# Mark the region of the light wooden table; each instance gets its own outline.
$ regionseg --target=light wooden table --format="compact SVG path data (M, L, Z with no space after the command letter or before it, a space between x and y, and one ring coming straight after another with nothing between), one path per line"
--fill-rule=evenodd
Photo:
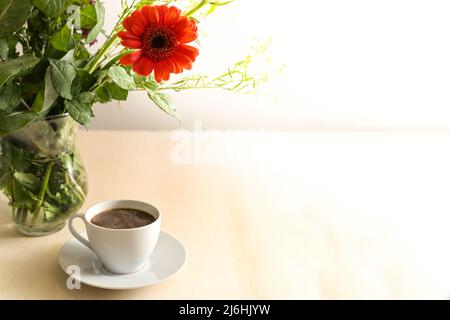
M28 238L17 235L5 212L0 218L0 298L75 299L135 299L298 298L449 298L450 291L450 132L413 133L344 133L330 132L225 134L214 132L192 137L192 154L180 153L190 143L171 140L188 135L179 132L174 136L169 132L126 132L92 131L79 133L79 145L89 173L91 190L84 208L103 200L122 198L142 199L159 207L163 215L163 229L177 236L188 248L189 258L183 271L168 281L152 287L127 291L109 291L83 285L81 290L67 290L66 276L57 263L58 252L65 241L71 237L67 229L48 237ZM176 162L191 160L194 164L181 164Z

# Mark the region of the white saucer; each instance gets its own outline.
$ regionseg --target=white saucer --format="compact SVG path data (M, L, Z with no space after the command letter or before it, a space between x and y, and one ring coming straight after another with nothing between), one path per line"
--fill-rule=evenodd
M62 269L76 280L87 285L107 289L133 289L153 285L168 279L181 270L185 263L187 258L187 253L181 242L168 233L161 231L157 244L147 265L141 270L135 273L127 275L118 275L108 272L102 265L94 253L74 238L67 241L61 249L59 255L59 263ZM79 266L80 273L73 272L74 268L70 266Z

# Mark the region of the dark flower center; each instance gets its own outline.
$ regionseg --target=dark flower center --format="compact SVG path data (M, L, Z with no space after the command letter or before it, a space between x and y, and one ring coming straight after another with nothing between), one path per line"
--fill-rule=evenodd
M157 34L152 40L151 38L151 42L150 46L155 49L163 49L167 47L168 42L165 36L160 34Z
M143 42L144 44L143 51L146 56L153 61L158 61L166 59L172 55L177 45L177 42L174 34L172 30L164 26L149 26L143 36Z

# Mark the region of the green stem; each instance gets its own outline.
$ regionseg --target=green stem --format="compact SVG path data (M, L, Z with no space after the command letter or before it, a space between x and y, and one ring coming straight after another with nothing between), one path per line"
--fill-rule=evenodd
M12 206L12 215L13 221L16 221L16 207L14 206Z
M31 108L23 98L21 98L21 103L29 110L31 110Z
M41 187L38 197L38 200L33 211L33 225L39 214L41 207L42 206L45 194L48 187L49 180L53 167L54 163L50 163L47 167Z
M123 12L107 38L104 45L101 48L94 56L94 58L91 62L87 64L85 70L91 74L95 71L101 60L117 39L117 33L120 29L119 27L122 22L126 16L130 13L130 11L134 6L137 0L134 0L130 6L125 10Z
M194 14L204 6L207 4L208 4L208 0L202 0L202 1L190 10L183 15L188 16L192 16Z
M224 89L216 86L183 86L179 87L175 86L169 86L167 87L161 87L157 89L160 90L169 90L180 91L184 90L201 89Z
M13 214L14 220L15 222L19 222L19 212L18 208L15 207L15 200L16 202L15 191L14 174L14 170L12 167L10 170L10 179L11 197L11 203L13 210Z
M67 172L65 174L66 183L68 183L70 181L74 188L74 193L78 198L81 202L85 200L85 195L83 190L82 189L75 180L73 176Z
M27 217L27 215L28 213L26 208L20 208L21 212L21 217L20 224L25 225Z
M111 58L106 64L106 65L102 68L107 69L116 63L119 59L128 54L134 52L134 50L126 50L119 52L119 53ZM108 79L106 77L99 83L95 83L90 89L90 91L94 91L97 88L102 86Z
M116 55L110 58L110 59L106 64L104 68L107 69L110 67L123 57L129 54L134 52L136 50L123 50Z
M92 61L87 67L86 71L91 74L95 71L97 67L100 63L102 59L110 48L113 45L117 38L117 34L115 34L110 37L109 38L102 47L101 49L96 55Z
M20 217L20 208L16 208L15 218L14 222L18 224L19 224L21 220Z

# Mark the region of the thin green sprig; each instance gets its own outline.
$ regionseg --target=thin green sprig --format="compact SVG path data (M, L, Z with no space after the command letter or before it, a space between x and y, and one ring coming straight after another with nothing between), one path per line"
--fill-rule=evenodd
M122 3L122 12L119 17L115 25L102 46L93 57L92 59L87 65L85 69L88 72L92 74L96 69L108 53L110 48L114 45L118 38L117 34L122 28L122 24L124 19L130 15L134 10L137 4L145 1L133 0L129 6L126 1L122 0L121 5Z
M263 57L267 63L269 62L266 56L270 42L264 43L254 47L253 52L231 66L224 72L216 76L211 77L210 75L202 74L194 75L185 77L173 82L161 85L158 89L161 90L166 90L181 91L195 89L219 89L236 92L247 93L254 93L262 83L264 83L268 81L272 72L266 68L264 72L252 72L252 66L258 58Z

